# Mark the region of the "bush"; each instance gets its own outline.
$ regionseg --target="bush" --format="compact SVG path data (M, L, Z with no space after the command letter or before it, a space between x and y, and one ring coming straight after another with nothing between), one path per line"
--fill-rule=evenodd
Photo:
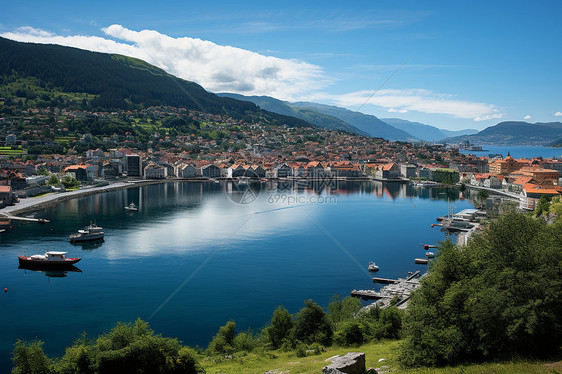
M348 296L342 300L338 294L328 306L331 321L336 324L343 321L353 318L356 314L363 306L359 299Z
M364 341L363 329L359 322L353 320L344 322L339 326L334 334L334 340L337 345L344 346L357 346L361 345Z

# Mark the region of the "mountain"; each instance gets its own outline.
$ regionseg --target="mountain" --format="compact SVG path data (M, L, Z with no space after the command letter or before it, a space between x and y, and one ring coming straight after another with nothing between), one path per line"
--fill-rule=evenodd
M437 141L447 137L441 130L433 126L428 125L417 122L413 122L401 119L395 118L381 118L381 122L382 121L398 129L405 131L414 136L422 140L429 141Z
M438 141L449 137L474 134L479 131L470 129L454 131L441 129L430 125L396 118L381 118L382 121L398 129L405 131L419 139L427 141Z
M350 125L355 127L372 137L379 137L394 141L395 140L408 141L417 140L415 137L405 131L396 128L382 121L375 116L353 111L340 107L308 102L296 102L289 105L300 108L312 110L335 117L345 122Z
M472 135L477 133L480 131L473 129L455 130L451 130L441 129L439 130L444 133L447 137L451 137L467 135Z
M484 145L529 145L546 146L552 144L553 140L562 138L562 122L538 123L531 123L519 121L506 121L487 128L473 135L460 136L444 139L450 143L457 143L465 141L472 143Z
M293 106L289 103L267 96L247 96L231 93L219 93L216 95L223 97L228 97L240 100L250 101L265 110L276 113L299 118L307 122L323 128L334 130L340 130L355 134L367 136L369 135L353 126L350 125L338 118L307 108L300 108Z
M95 95L90 104L93 108L114 109L122 109L164 105L179 107L215 114L227 114L238 118L250 116L257 120L262 119L273 124L286 124L290 126L311 126L303 120L262 110L252 103L219 96L209 92L196 83L184 80L167 73L163 70L138 59L112 54L93 52L65 46L17 42L0 37L0 86L15 79L31 77L38 80L41 87L49 87L65 93L75 93Z

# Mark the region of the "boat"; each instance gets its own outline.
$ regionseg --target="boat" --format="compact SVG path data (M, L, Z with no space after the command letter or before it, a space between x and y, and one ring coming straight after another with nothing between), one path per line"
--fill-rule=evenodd
M430 252L426 252L425 255L428 259L432 259L436 256L435 255L433 252L429 251Z
M138 211L138 208L132 201L129 205L124 207L125 210L129 212L134 212Z
M104 238L103 228L91 223L82 230L78 230L77 234L72 234L69 236L70 242L80 242L87 241L100 240Z
M372 261L369 263L368 270L371 272L375 272L379 271L379 266L375 264L376 263Z
M81 260L81 258L68 258L65 256L67 252L48 251L43 255L22 256L18 256L20 266L40 268L63 268L67 267L72 268L74 264L75 264Z

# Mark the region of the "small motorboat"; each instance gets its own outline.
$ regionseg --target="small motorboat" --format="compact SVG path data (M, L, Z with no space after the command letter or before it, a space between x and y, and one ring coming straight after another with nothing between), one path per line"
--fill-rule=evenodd
M433 252L429 251L430 252L426 252L425 255L428 259L432 259L436 256L435 255Z
M85 227L83 230L78 230L77 234L72 234L69 236L70 242L82 242L87 241L100 240L104 238L103 228L99 227L94 224L90 223L90 225Z
M132 201L129 205L124 207L125 210L129 212L137 212L138 210L138 208Z
M437 248L437 245L433 245L425 244L423 246L425 250L428 250L430 248Z
M48 251L43 255L22 256L18 256L20 266L40 268L66 268L64 267L72 268L74 264L75 264L81 260L81 258L68 258L65 256L67 252Z
M372 261L369 263L368 270L371 272L375 272L379 271L379 266L375 264L376 263Z

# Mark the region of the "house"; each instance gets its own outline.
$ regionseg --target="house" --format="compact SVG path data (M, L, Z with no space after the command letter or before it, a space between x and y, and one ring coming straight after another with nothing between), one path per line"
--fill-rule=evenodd
M202 167L201 168L201 173L200 171L201 176L208 178L219 178L221 175L221 171L219 167L213 164L209 164Z
M405 178L411 178L416 177L417 166L410 164L401 164L400 167L400 175Z
M11 186L0 186L0 206L4 206L12 204L13 200L13 192Z
M153 163L149 163L144 169L144 178L147 179L165 179L167 176L167 168L163 166Z
M288 177L292 175L292 168L286 163L281 163L274 168L273 175L274 178L284 178Z
M200 175L200 170L199 170L192 165L184 164L178 168L178 177L185 178L194 178Z
M88 164L84 165L74 165L66 167L63 171L63 173L68 174L72 174L74 178L80 181L94 181L97 174L98 169L98 165L91 165Z
M400 169L397 163L388 163L387 164L379 165L378 169L375 173L375 177L378 179L395 179L400 177Z
M309 178L314 178L323 177L325 173L325 169L322 163L318 161L310 161L306 166L306 176Z
M265 169L260 165L252 165L250 170L255 174L255 177L262 178L266 177L265 176Z

